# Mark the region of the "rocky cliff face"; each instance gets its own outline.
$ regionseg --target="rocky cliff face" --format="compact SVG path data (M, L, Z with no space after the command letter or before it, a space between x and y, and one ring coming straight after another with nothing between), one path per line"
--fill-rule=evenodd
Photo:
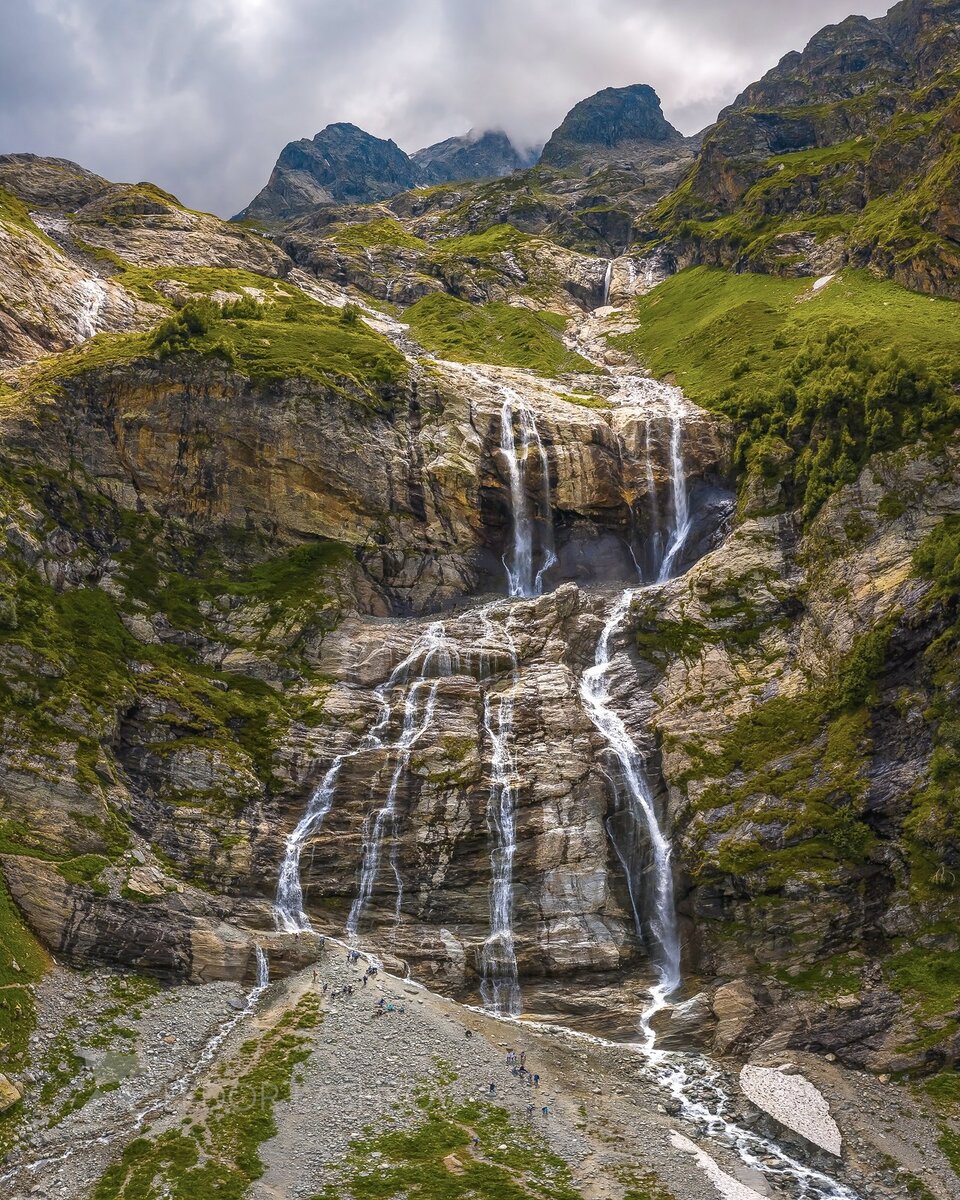
M289 143L282 151L266 185L247 207L238 214L238 219L253 219L270 222L280 221L316 206L342 202L367 202L379 200L413 186L417 177L417 170L409 158L393 141L377 138L347 122L329 124L311 140L305 139Z
M282 153L266 187L238 217L291 226L290 237L301 242L304 233L371 219L354 207L396 197L387 210L416 237L483 232L505 222L527 233L545 233L555 243L592 253L622 253L631 243L636 226L655 203L675 188L693 161L701 139L683 137L664 119L656 93L646 84L606 90L574 106L542 151L518 149L502 131L471 132L419 150L408 158L392 143L382 142L349 125L330 125L313 140L290 143ZM371 274L384 274L382 263Z
M507 175L514 171L531 167L539 158L539 148L534 148L525 152L518 149L503 131L491 130L480 132L471 130L466 135L450 138L415 152L411 158L419 170L422 183L427 185L448 182L495 178Z

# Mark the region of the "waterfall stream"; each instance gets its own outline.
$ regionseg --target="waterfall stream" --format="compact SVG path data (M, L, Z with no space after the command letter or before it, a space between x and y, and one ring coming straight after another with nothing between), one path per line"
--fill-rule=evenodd
M677 396L671 394L671 431L669 444L671 492L671 528L657 577L662 582L672 577L675 565L682 552L690 533L691 521L682 448L682 418L680 410L681 402Z
M76 331L80 340L84 341L96 336L101 311L107 299L107 292L102 282L96 279L83 279L77 284L76 295L77 302L76 311Z
M613 273L614 262L611 258L606 265L603 283L601 307L607 306L609 302Z
M665 1010L682 983L680 940L675 909L670 840L660 820L644 764L623 721L611 705L610 677L613 658L612 640L624 621L638 589L626 589L615 602L598 639L594 663L582 673L580 695L589 718L603 735L619 769L617 792L623 797L630 820L627 826L645 839L651 853L651 878L642 896L643 880L637 880L632 865L637 856L637 846L624 844L610 821L607 827L616 856L623 867L638 935L647 942L657 979L650 989L648 1002L639 1017L640 1046L653 1079L676 1099L681 1116L711 1138L734 1149L745 1166L774 1181L789 1185L798 1200L858 1200L855 1192L826 1175L803 1165L771 1140L745 1129L723 1116L730 1102L718 1071L702 1056L658 1049L654 1020ZM691 522L682 449L682 420L678 401L671 404L670 469L671 488L670 527L656 577L657 584L669 579L689 537Z
M456 649L449 645L443 622L433 622L414 644L407 656L394 669L386 681L373 691L379 706L378 717L357 748L336 756L310 799L303 815L287 840L279 875L274 908L275 924L280 931L290 933L306 932L313 928L303 908L301 862L304 845L319 833L333 803L341 769L347 761L367 752L390 749L398 753L384 805L366 818L364 829L364 843L359 891L348 916L347 933L354 934L370 897L379 870L384 836L389 831L394 841L390 860L396 883L395 920L399 920L402 888L396 855L396 799L402 773L408 764L411 751L432 723L440 678L450 675L457 660ZM394 709L393 692L405 683L409 683L404 702L404 719L400 737L394 746L387 746L383 739L388 732ZM421 691L426 689L426 702L421 720L417 722L418 698Z
M652 853L652 873L651 904L647 905L637 893L637 885L628 869L627 880L634 914L649 911L649 930L637 929L640 936L648 935L663 996L668 997L680 984L680 947L675 915L670 843L660 824L642 762L622 720L610 705L609 675L612 656L611 639L625 618L635 593L629 589L624 591L614 606L604 626L597 645L594 664L584 672L581 679L580 694L587 715L604 737L619 767L620 787L630 819L628 827L646 834ZM625 865L632 859L631 849L613 837L618 858Z
M514 694L518 684L519 665L516 647L510 629L511 612L507 610L502 628L511 667L509 689L496 692L489 686L484 695L483 724L491 749L491 776L486 817L491 837L491 882L489 892L490 930L481 950L481 993L486 1009L497 1014L516 1015L520 1013L521 999L513 933L514 894L513 889L513 866L516 849L516 773L511 744L513 728ZM489 613L482 613L485 633L484 644L495 642L495 632Z
M542 595L544 575L557 561L554 548L549 463L534 415L527 402L512 388L503 385L502 392L500 449L507 471L513 525L512 546L509 555L503 555L508 578L508 594L512 597L531 597ZM539 492L540 512L533 511L528 486L528 464L533 453L538 459L541 482ZM535 566L535 544L538 527L542 529L539 566ZM518 449L514 427L515 414L519 420L520 444Z

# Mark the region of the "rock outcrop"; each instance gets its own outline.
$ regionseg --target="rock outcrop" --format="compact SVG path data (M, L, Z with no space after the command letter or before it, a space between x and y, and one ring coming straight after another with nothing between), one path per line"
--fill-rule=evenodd
M540 161L548 166L564 169L576 166L586 172L615 161L626 162L641 167L657 155L676 150L686 140L663 116L659 98L650 85L638 84L627 87L604 89L574 106L544 146Z
M347 122L326 125L312 140L303 139L288 144L281 153L265 187L235 219L249 219L272 224L284 222L318 207L340 204L362 204L380 201L408 189L453 181L495 178L531 165L537 155L517 149L503 131L475 131L428 146L409 156L392 141L377 138Z
M418 169L420 182L427 185L450 182L496 178L533 166L539 156L539 148L522 151L515 146L506 133L500 130L477 131L471 130L465 135L450 138L417 151L410 157Z
M954 0L902 0L885 16L871 20L856 16L819 31L801 53L791 53L722 112L707 136L691 177L661 207L652 225L674 235L683 261L749 265L754 269L790 272L797 261L798 238L825 245L821 273L847 263L873 266L909 288L960 297L960 237L957 158L958 109L956 91L958 6Z
M282 221L316 206L345 202L368 202L380 200L415 185L418 172L411 160L393 141L377 138L347 122L329 124L312 138L289 143L282 151L266 185L236 219L252 219L270 222Z

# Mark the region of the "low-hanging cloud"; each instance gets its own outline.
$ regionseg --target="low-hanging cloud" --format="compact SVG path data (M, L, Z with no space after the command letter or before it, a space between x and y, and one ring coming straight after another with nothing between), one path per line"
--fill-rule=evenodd
M24 0L6 7L0 44L0 150L66 156L112 179L152 180L191 205L228 215L245 205L263 184L283 143L312 134L330 121L348 120L411 151L469 128L503 128L520 144L543 142L574 102L604 87L649 82L661 96L666 116L686 134L697 131L790 49L799 49L818 28L847 16L849 0L728 0L351 0L47 0ZM860 5L863 15L877 16L887 4Z

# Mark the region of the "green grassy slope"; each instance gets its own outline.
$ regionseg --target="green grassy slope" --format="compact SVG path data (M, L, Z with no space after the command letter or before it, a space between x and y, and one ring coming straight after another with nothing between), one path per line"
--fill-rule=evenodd
M593 372L597 369L581 356L566 349L560 336L567 321L561 315L548 312L537 312L500 302L476 306L444 293L434 293L416 302L403 314L413 334L424 347L444 358L460 362L493 364L501 366L527 368L552 376L571 371Z

